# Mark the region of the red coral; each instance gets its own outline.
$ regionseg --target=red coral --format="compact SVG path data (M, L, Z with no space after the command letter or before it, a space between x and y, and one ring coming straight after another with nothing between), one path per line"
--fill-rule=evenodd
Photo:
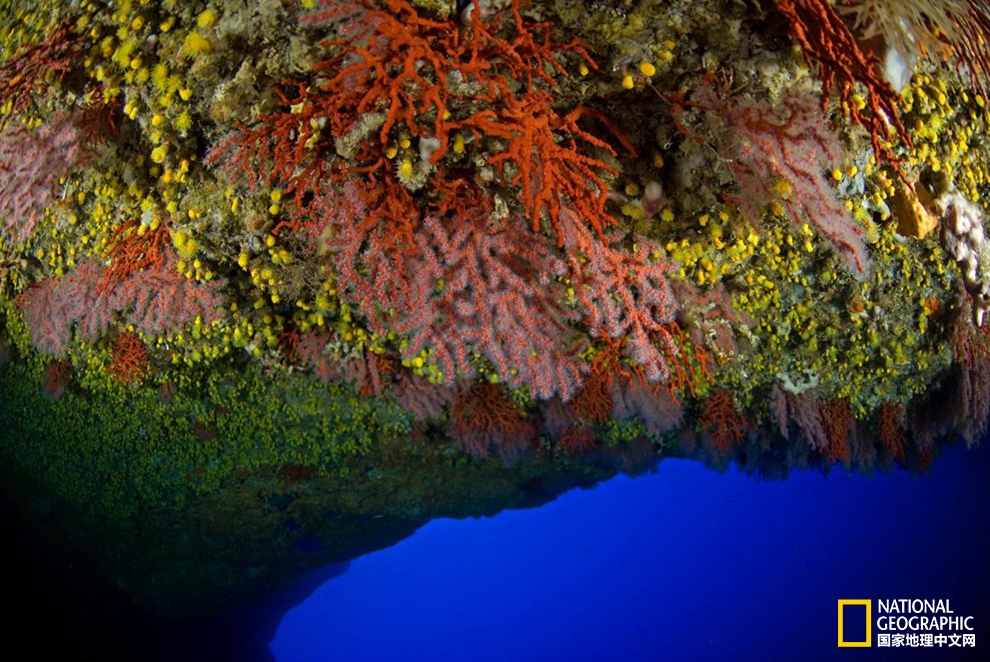
M63 356L67 353L74 325L85 317L97 297L96 286L102 276L100 266L94 260L84 260L62 278L50 277L34 284L18 296L17 304L25 318L33 345L42 351L58 356ZM100 327L94 337L105 331L105 327Z
M572 399L570 404L579 419L591 423L605 423L612 417L613 405L610 386L612 381L612 373L605 373L602 366L593 366L592 372L586 377L582 386Z
M582 115L596 115L632 150L616 128L601 115L583 107L558 116L551 94L534 89L536 82L548 85L567 72L555 57L561 52L573 52L594 66L580 42L553 43L551 25L523 19L517 0L504 12L485 20L475 8L470 30L454 22L425 19L405 0L386 0L382 11L370 0L330 4L307 16L307 22L346 23L339 28L349 39L324 42L339 52L312 69L322 79L318 87L290 81L281 101L288 110L268 116L255 129L240 128L213 149L206 163L217 164L231 176L285 186L296 195L297 214L288 225L313 222L304 212L308 194L318 194L327 175L338 181L360 173L370 178L367 205L372 214L354 219L366 232L382 222L408 246L422 216L444 214L434 206L419 213L408 192L398 184L389 149L403 132L419 140L420 159L437 168L418 206L449 205L455 188L445 183L440 160L447 152L452 135L464 129L478 138L499 138L506 146L488 160L500 170L503 183L521 187L521 201L535 230L544 215L563 246L561 199L575 207L598 234L614 222L605 212L607 188L602 176L616 172L600 160L578 153L577 139L614 155L611 146L576 125ZM343 156L332 173L326 164L336 156ZM495 36L502 31L512 33L511 39ZM518 81L527 81L520 91Z
M781 435L790 441L790 423L794 422L803 439L811 449L824 453L828 451L830 443L817 397L811 388L797 392L783 389L779 384L774 384L770 396L770 408Z
M426 379L418 376L408 371L403 371L399 376L394 388L396 402L404 409L412 414L417 421L440 417L454 400L457 390L446 386L432 384Z
M395 370L395 363L392 356L381 356L370 351L353 352L341 345L335 350L331 344L336 339L333 333L309 331L298 336L297 340L292 343L291 352L300 361L310 367L318 378L325 383L336 382L349 384L362 394L381 397ZM346 356L341 353L348 350Z
M138 382L147 374L148 366L148 353L144 342L134 334L124 333L118 336L112 347L112 358L107 370L118 382L128 384Z
M155 229L144 226L138 218L122 223L114 230L108 242L110 246L103 257L108 261L100 287L101 291L125 280L144 269L154 268L159 269L163 267L168 255L170 240L166 226L163 222Z
M530 384L536 397L546 399L558 392L566 400L575 392L585 365L578 356L581 347L574 342L566 322L577 317L561 303L566 293L553 276L563 273L564 264L539 236L529 237L521 226L510 219L500 231L489 231L483 217L460 218L457 224L429 218L425 221L418 258L409 265L410 280L387 303L396 309L395 331L410 338L403 355L409 359L430 348L449 385L458 375L473 376L477 368L471 354L478 351L492 363L499 378L511 385Z
M568 223L570 233L565 236L565 245L568 249L569 275L575 295L585 316L584 320L592 337L603 339L625 337L625 352L651 381L671 381L673 367L678 369L676 357L681 354L679 331L674 323L677 303L665 274L676 268L676 263L663 259L658 244L637 236L633 250L622 250L611 247L620 239L616 234L608 243L593 236L576 222ZM566 218L575 215L573 211L565 209L562 215Z
M169 250L163 263L103 287L106 277L105 269L93 260L83 261L62 278L47 278L31 287L18 297L18 304L24 315L35 347L60 357L66 353L74 331L80 339L93 340L103 335L119 316L144 334L154 336L174 330L199 318L207 324L219 318L221 313L223 281L199 283L186 278L176 270L176 257Z
M310 211L318 219L313 228L314 241L318 246L318 250L330 252L337 271L340 289L367 319L371 330L383 336L388 333L392 319L389 310L395 305L394 300L407 286L405 259L413 252L413 239L411 234L408 242L398 253L393 234L383 228L383 214L405 213L407 220L411 212L388 204L375 208L375 194L357 180L350 180L337 190L328 190L311 202Z
M174 330L199 318L206 325L221 317L224 298L220 291L224 285L224 281L197 282L187 278L177 270L175 256L169 251L161 264L137 273L118 283L107 291L107 311L118 311L123 313L126 321L147 335L154 336Z
M53 80L60 82L69 71L78 54L78 48L81 38L73 34L72 29L64 24L52 31L41 44L26 49L0 66L0 106L10 104L10 111L0 119L0 127L4 126L11 116L24 110L31 104L34 95L48 90Z
M702 429L711 434L715 448L720 452L726 452L744 440L748 425L744 417L735 407L732 392L726 389L718 389L711 392L704 402L701 423Z
M388 142L392 128L399 122L416 136L432 136L442 141L434 162L446 151L449 130L447 112L456 102L470 97L456 88L476 85L494 95L511 95L506 75L526 81L529 89L536 78L550 84L554 81L548 69L566 77L566 69L555 59L558 52L576 52L593 65L582 45L576 41L566 44L552 43L552 25L523 19L518 0L513 0L508 11L485 20L476 6L470 30L465 30L452 20L439 21L423 18L406 0L384 0L384 11L368 0L332 4L325 0L322 4L329 9L307 15L306 22L317 23L324 19L334 22L346 19L350 26L343 28L348 40L328 41L324 45L341 47L338 54L314 66L316 72L331 72L311 110L329 120L335 137L347 134L362 114L385 107L388 111L378 133L382 147ZM515 34L511 41L495 36L503 28ZM511 15L512 27L504 25Z
M590 424L583 422L566 429L557 442L558 447L569 455L578 457L586 454L593 450L596 446L594 434Z
M393 330L409 338L404 358L431 350L449 386L459 376L476 374L478 353L490 362L502 382L531 385L537 398L573 395L585 367L572 344L570 324L585 315L595 339L628 337L624 348L653 381L687 375L675 359L680 353L680 336L673 324L676 303L664 275L675 265L652 254L655 247L643 240L640 250L615 250L608 245L621 237L606 234L614 220L606 213L607 179L617 171L581 149L614 156L612 147L577 124L583 116L605 125L632 152L633 148L603 115L583 107L560 115L547 88L566 73L558 54L571 53L593 65L580 42L555 43L550 25L523 18L518 1L488 19L475 7L469 26L423 18L406 0L356 1L336 5L326 2L305 21L332 24L349 39L325 42L336 53L314 67L317 84L289 83L283 101L287 110L268 116L256 128L238 130L214 149L207 160L234 176L286 186L294 192L297 210L287 225L307 228L332 255L342 293L367 317L369 329L383 335ZM496 151L486 156L496 173L449 176L448 144L456 133ZM521 209L494 218L489 187L518 188ZM397 176L414 159L426 179L414 186ZM411 151L393 161L396 143L418 140L418 160ZM565 304L569 296L559 279L570 276L581 312ZM566 263L545 240L545 228L569 254ZM521 220L536 232L516 227Z
M827 456L830 462L840 461L845 462L849 461L850 457L849 438L855 427L855 419L847 400L833 399L819 404L820 413L828 440Z
M650 435L657 437L664 433L677 428L683 423L683 407L667 386L648 382L640 374L633 374L614 380L612 386L613 414L618 419L627 419L635 417L642 421Z
M776 105L745 97L722 99L707 84L694 95L694 103L719 117L725 126L721 155L739 184L740 192L737 202L752 218L759 218L767 204L777 199L795 225L800 225L806 220L828 241L853 275L862 281L869 273L868 253L863 237L865 230L854 221L824 174L826 167L844 161L844 151L817 104L811 97L797 94L789 96Z
M536 427L512 401L503 387L485 382L475 382L462 390L450 411L447 431L465 452L479 458L487 458L493 453L507 466L529 454L536 439Z
M869 132L874 152L878 161L896 165L896 159L886 143L893 138L890 125L895 128L900 139L911 147L910 137L901 122L899 113L900 95L884 78L878 59L873 54L863 50L834 7L828 0L776 0L777 7L787 20L794 36L803 49L804 57L810 68L817 64L826 101L832 89L838 88L842 107L853 122L862 126ZM864 113L852 98L856 82L866 87L868 113Z
M43 391L48 398L54 401L58 401L63 396L72 376L73 368L71 362L64 360L55 360L47 364L43 373L42 384Z
M880 407L878 415L878 430L880 441L883 446L897 462L904 463L906 456L906 439L904 433L906 415L903 406L885 400Z
M617 171L597 159L581 154L575 140L580 139L602 149L614 157L616 153L607 143L578 127L577 119L590 110L579 107L562 118L553 109L551 95L540 92L531 92L518 99L504 93L486 100L493 105L461 121L452 123L453 128L469 128L479 141L484 136L502 138L506 149L488 158L489 163L500 168L502 180L521 187L520 200L527 210L534 233L541 230L541 219L545 217L556 236L558 246L563 247L569 236L577 243L577 248L586 249L588 240L586 233L574 232L567 225L581 221L588 222L599 237L604 237L605 229L616 223L605 209L608 190L601 174L617 175ZM515 175L510 178L506 176L506 168L510 164ZM565 213L564 201L573 212Z
M33 130L22 125L0 129L0 233L15 243L25 243L33 233L46 208L56 199L55 188L61 178L75 168L84 164L91 154L85 147L85 133L78 128L74 117L59 111L50 121Z

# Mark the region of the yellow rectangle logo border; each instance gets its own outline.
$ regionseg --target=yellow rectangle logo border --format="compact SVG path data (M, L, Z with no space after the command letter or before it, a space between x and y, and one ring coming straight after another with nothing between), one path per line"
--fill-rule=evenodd
M840 599L838 602L838 647L872 647L872 633L871 629L872 621L872 601L868 599L850 599L844 600ZM859 642L845 642L843 638L844 631L843 624L843 607L847 605L864 605L866 608L866 640Z

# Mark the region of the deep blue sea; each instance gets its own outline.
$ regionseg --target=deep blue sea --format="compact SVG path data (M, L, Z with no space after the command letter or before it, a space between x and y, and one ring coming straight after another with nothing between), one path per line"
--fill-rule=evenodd
M590 490L576 490L539 509L506 512L484 519L433 521L399 544L355 560L345 573L324 583L283 617L270 648L278 662L374 660L570 661L631 660L779 660L984 659L990 641L990 447L978 450L948 449L928 474L916 477L900 472L870 477L795 471L785 482L761 482L731 469L722 475L691 461L666 460L654 474L633 479L621 476ZM970 616L977 648L838 648L837 620L839 599L945 599L955 616Z

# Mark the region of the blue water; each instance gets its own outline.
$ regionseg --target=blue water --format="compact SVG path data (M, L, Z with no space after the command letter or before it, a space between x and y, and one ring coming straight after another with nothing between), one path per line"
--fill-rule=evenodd
M571 660L786 660L973 659L990 641L990 521L990 448L978 450L949 449L926 476L912 477L903 473L872 477L796 472L784 482L759 482L733 470L719 475L692 461L664 461L656 474L634 479L619 477L591 490L571 492L540 509L506 512L485 520L435 520L398 545L355 560L346 573L323 584L283 618L270 648L279 662L338 660ZM837 600L905 598L948 599L955 614L974 616L977 650L838 649L837 644Z

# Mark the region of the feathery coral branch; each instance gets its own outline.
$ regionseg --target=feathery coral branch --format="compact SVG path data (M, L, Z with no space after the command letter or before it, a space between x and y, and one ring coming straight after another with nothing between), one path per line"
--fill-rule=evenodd
M911 139L901 122L899 113L900 95L883 77L877 57L862 49L852 33L835 8L826 0L776 0L777 7L787 20L794 36L802 48L805 59L811 68L817 64L826 102L833 88L838 90L843 110L853 122L865 128L870 136L874 152L878 160L896 166L896 158L887 143L893 140L891 125L896 129L898 138L911 147ZM857 81L866 88L867 114L853 98L854 85Z

